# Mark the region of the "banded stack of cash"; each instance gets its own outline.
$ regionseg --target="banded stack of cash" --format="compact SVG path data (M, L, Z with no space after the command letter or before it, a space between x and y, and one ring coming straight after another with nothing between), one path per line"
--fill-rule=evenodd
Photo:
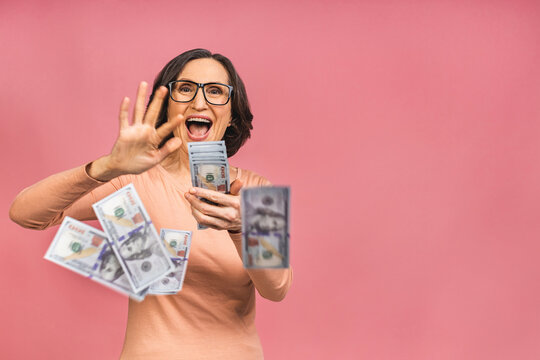
M226 147L224 141L216 141L212 142L192 142L188 143L188 148L191 176L193 186L225 193L230 193L230 188L229 167ZM199 224L197 229L204 229L208 227Z
M242 189L241 193L243 265L247 268L289 268L289 233L290 191L289 187L273 187L258 187Z
M107 240L106 234L86 224L66 216L63 222L55 236L44 257L46 259L66 268L98 282L99 283L131 297L136 300L141 301L146 294L148 289L144 289L138 293L134 292L126 275L120 264L116 255L112 250Z
M130 282L133 289L137 292L147 288L154 282L160 279L175 269L166 249L150 219L133 185L130 184L94 204L93 207L98 219L107 235L109 242Z
M168 251L171 259L175 266L175 270L167 275L167 276L153 283L150 287L149 294L175 294L181 290L183 285L191 244L191 240L192 232L162 228L161 231L160 236Z

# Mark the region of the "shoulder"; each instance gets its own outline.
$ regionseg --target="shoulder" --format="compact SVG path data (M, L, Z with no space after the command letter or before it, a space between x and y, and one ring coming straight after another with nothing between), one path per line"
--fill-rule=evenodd
M238 173L236 177L241 179L245 187L266 186L272 185L268 179L257 173L246 169L237 168Z

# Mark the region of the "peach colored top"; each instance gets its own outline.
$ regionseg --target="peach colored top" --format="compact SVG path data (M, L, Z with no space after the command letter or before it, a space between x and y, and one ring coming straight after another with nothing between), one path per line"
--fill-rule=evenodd
M106 183L102 183L89 177L82 166L51 176L24 190L19 194L10 212L11 218L24 227L42 229L59 224L66 215L81 220L97 219L90 205L128 184L133 183L158 232L163 228L193 231L191 252L182 291L175 295L147 296L143 302L129 301L128 321L121 359L223 359L263 359L262 348L255 327L255 287L261 296L274 301L282 300L290 287L292 279L292 269L245 270L241 260L241 236L211 229L198 230L188 202L183 195L191 185L178 183L164 168L159 165L142 174L122 176ZM238 175L245 187L267 185L269 181L253 172L238 169Z

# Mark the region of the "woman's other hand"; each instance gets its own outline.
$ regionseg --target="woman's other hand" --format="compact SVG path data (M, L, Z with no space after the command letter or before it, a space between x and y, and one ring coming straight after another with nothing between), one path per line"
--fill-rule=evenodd
M162 148L158 148L159 144L173 129L179 125L183 117L180 115L156 129L155 125L162 105L166 99L168 92L167 88L163 86L157 89L152 100L145 114L145 102L148 85L146 82L141 82L138 89L137 96L133 112L132 123L129 122L129 110L130 100L126 96L121 103L119 117L120 129L119 134L110 154L91 163L88 169L88 174L95 179L106 181L124 174L139 174L158 164L168 155L179 148L182 142L179 138L174 137L166 142Z
M192 213L199 224L204 225L217 230L227 230L231 232L241 232L242 228L242 224L240 200L239 194L243 184L241 180L237 179L231 185L230 194L224 194L220 192L194 187L184 194L186 199L191 205ZM201 197L217 204L217 205L208 204L197 197Z

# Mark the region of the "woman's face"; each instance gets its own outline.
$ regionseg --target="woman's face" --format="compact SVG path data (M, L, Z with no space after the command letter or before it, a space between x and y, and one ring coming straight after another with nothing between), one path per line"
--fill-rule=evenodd
M212 105L206 102L201 88L198 89L196 97L191 101L187 103L181 103L168 99L168 119L173 119L179 114L184 116L182 123L173 131L175 136L180 137L183 143L182 148L187 154L187 143L195 141L221 141L225 132L231 121L231 100L225 105ZM229 85L228 74L225 68L216 60L209 58L203 58L189 61L177 78L177 80L189 80L198 83L203 83L216 82ZM198 119L203 121L194 121Z

